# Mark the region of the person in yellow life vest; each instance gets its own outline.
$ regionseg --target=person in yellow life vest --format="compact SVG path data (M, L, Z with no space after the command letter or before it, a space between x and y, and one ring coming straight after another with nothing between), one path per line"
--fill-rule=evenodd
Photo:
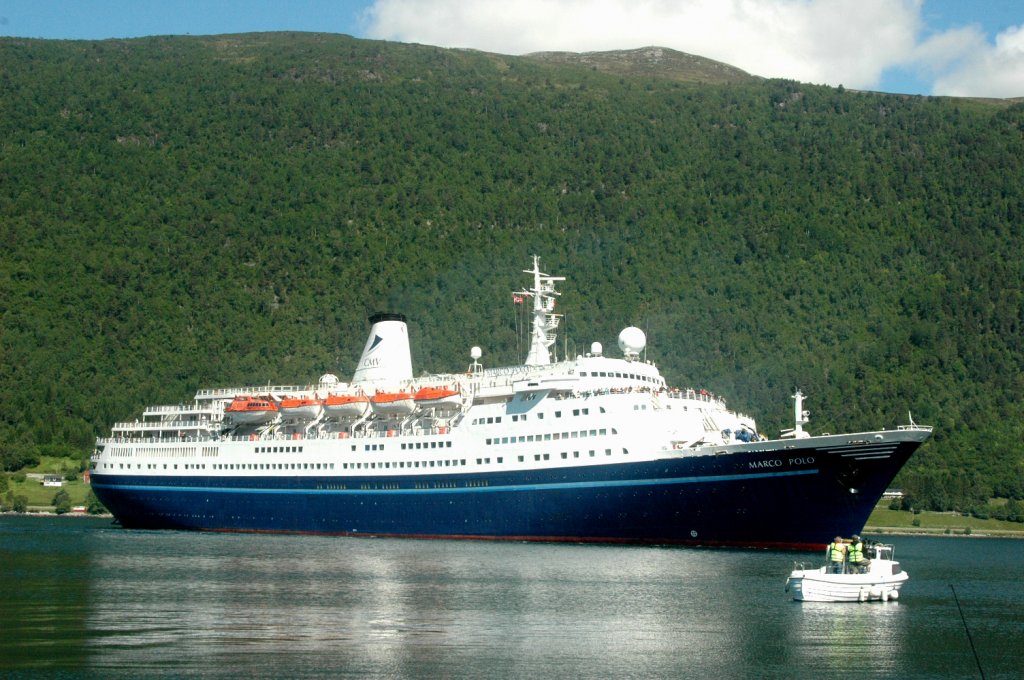
M844 563L846 556L846 545L839 536L836 536L833 542L827 547L826 556L829 562L829 573L839 574L843 573Z
M864 547L859 535L854 535L847 549L847 561L850 567L851 573L863 573L865 565L864 558Z

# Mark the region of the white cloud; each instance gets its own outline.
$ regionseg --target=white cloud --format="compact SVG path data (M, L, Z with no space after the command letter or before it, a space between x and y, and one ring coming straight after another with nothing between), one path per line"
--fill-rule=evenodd
M920 46L922 0L374 0L366 15L368 37L452 47L465 47L506 54L553 50L584 52L658 45L722 61L757 75L867 89L877 86L886 68L909 67L931 72L944 87L955 88L959 82L979 82L979 70L990 69L985 80L993 85L1007 79L1011 88L1024 72L1019 60L1021 33L1003 34L1005 46L986 49L983 38L980 45L971 31L937 34ZM967 53L980 55L974 59L964 59Z
M370 9L368 34L372 37L452 47L469 47L511 55L546 50L593 51L659 45L723 61L757 75L865 88L876 83L884 67L910 54L918 20L917 0L664 0L475 0L377 0Z
M957 53L950 55L951 68L936 78L933 93L937 95L995 97L999 98L1024 97L1024 25L1008 28L996 36L995 45L989 44L979 34Z

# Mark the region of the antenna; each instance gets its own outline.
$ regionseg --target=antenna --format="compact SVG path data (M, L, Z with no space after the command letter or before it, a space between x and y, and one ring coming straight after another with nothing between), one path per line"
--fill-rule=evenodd
M649 315L645 322L645 336L649 338L650 336L649 330L650 322ZM647 344L645 344L644 349L643 361L647 364Z
M811 437L809 433L803 430L803 426L809 422L809 411L803 409L803 402L804 396L798 388L792 398L794 401L794 428L789 430L782 430L781 438L804 438Z
M520 313L518 308L519 302L515 294L513 294L512 302L512 306L516 345L516 361L520 361L522 357L522 338L520 318Z

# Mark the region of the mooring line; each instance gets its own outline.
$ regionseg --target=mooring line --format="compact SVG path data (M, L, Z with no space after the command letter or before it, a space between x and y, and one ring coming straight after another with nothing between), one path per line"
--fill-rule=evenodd
M977 665L982 680L985 680L985 675L967 623L953 584L948 584L951 590L965 629L969 643Z

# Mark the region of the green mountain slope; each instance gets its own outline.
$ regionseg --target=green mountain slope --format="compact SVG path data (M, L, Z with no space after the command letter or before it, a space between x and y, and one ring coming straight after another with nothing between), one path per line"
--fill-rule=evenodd
M806 392L815 432L874 428L914 419L938 429L901 477L906 487L935 507L966 507L992 495L1024 497L1022 222L1024 197L1024 105L858 93L785 81L688 82L648 71L613 72L534 57L514 57L312 34L253 34L92 42L0 40L0 391L0 440L8 458L38 445L82 447L116 420L135 418L144 404L188 400L198 387L307 382L328 371L349 377L365 338L368 312L401 311L410 318L415 370L464 370L470 345L481 345L486 366L517 361L516 321L509 292L522 286L531 253L541 254L544 270L569 276L559 310L567 313L568 351L583 351L595 339L612 348L619 329L631 323L649 331L649 356L673 382L729 395L731 406L756 415L766 433L788 425L793 388Z

